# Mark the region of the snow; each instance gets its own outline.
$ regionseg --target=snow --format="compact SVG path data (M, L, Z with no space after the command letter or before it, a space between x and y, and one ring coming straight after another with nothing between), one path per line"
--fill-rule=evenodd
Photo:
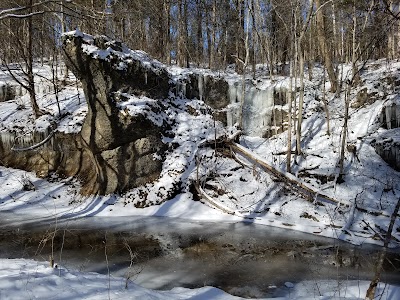
M121 300L128 299L155 300L182 300L186 299L207 300L224 300L245 299L230 295L217 288L207 286L197 289L177 288L167 291L157 291L146 289L123 277L115 277L92 272L88 273L66 269L62 266L50 267L48 263L25 259L0 259L0 298L6 300L41 299L117 299ZM369 283L364 281L319 281L315 282L305 281L297 284L286 282L285 289L279 291L280 297L262 299L298 300L303 299L363 299ZM400 288L390 285L379 284L377 295L381 295L382 299L398 299L400 295Z
M104 37L106 49L102 49L94 45L94 41L95 37L81 32L77 28L77 30L69 32L63 33L63 37L69 39L67 38L71 36L76 37L81 37L83 41L82 48L83 52L93 57L94 58L108 61L112 58L117 58L120 60L115 67L120 70L126 69L126 65L123 61L129 62L133 59L140 62L142 66L151 69L155 72L159 72L162 68L166 68L166 66L160 62L156 60L149 57L144 51L138 50L132 50L126 47L126 45L117 43L119 44L117 46L115 42Z
M350 109L348 142L357 146L357 158L346 152L344 184L336 184L331 176L338 176L337 164L339 156L344 99L328 94L330 115L330 135L327 135L327 125L322 107L321 82L307 82L306 89L304 121L302 125L302 137L303 155L297 157L291 178L298 180L318 191L349 205L339 205L306 200L299 194L289 190L269 174L239 154L235 160L201 145L218 137L229 136L234 129L225 127L206 112L210 109L199 99L186 100L184 94L172 95L166 100L174 103L174 107L157 114L151 109L156 101L143 96L123 95L124 101L118 103L122 112L132 115L144 114L158 126L168 121L174 136L164 137L164 142L174 144L175 148L167 151L160 178L154 182L119 195L81 197L79 193L79 182L73 178L52 178L42 179L31 173L0 166L0 211L3 223L10 227L74 219L90 216L104 217L141 216L167 217L188 220L231 223L242 222L274 226L342 240L355 244L383 244L379 237L387 228L395 205L400 195L400 173L387 166L370 144L371 139L399 139L398 130L381 128L379 117L384 106L398 102L395 91L388 91L388 87L376 87L375 83L385 74L393 74L400 64L394 62L389 69L377 63L378 68L372 68L362 74L363 85L371 92L377 91L378 95L385 95L381 90L385 88L387 96L359 108ZM31 298L54 299L103 299L108 298L133 299L238 299L215 288L207 287L192 290L179 288L164 292L147 290L132 283L125 289L126 279L63 269L52 269L44 263L25 259L0 261L0 299L27 299ZM0 103L0 131L2 141L12 144L17 136L26 136L35 132L45 133L56 122L56 131L67 133L79 133L88 109L82 90L71 75L59 95L58 104L48 84L39 81L38 104L49 113L35 121L30 107L28 95L23 95L14 100ZM358 282L317 281L313 282L288 283L286 293L281 299L339 299L359 299L364 297L368 282ZM264 129L251 126L258 131L241 139L241 145L280 171L285 172L286 158L287 133L281 133L269 139L258 137ZM84 34L88 54L105 59L110 55L119 55L125 59L139 58L146 66L157 69L162 64L152 60L143 52L124 49L118 52L110 48L102 51L92 46L93 37ZM269 116L268 108L271 101L271 81L265 80L258 85L257 93L266 94L250 98L257 101L260 115ZM205 192L220 206L235 214L227 214L207 202L193 201L189 180L199 180ZM238 86L236 91L232 88L230 126L237 122ZM397 299L400 295L400 288L382 284L380 289L385 291L384 299ZM169 66L169 71L176 81L193 71ZM399 247L400 233L400 220L396 220L391 247ZM288 80L279 78L274 87L288 88ZM34 71L49 77L50 69L44 65ZM35 186L34 190L24 191L23 184L27 179ZM231 85L238 77L234 74L224 74ZM218 76L222 74L196 70L203 76ZM197 113L188 113L189 106ZM79 30L69 34L82 35ZM175 193L171 201L164 200ZM356 92L350 97L355 100ZM321 71L317 68L315 74Z
M183 299L214 299L218 300L239 299L213 287L205 287L193 290L182 288L175 288L169 291L154 291L143 288L124 278L117 278L105 275L94 273L85 273L74 270L67 270L60 266L52 268L46 263L23 259L2 259L0 262L0 293L1 299L10 299L14 300L23 299L120 299L144 299L142 300L172 299L176 300Z
M151 99L147 97L143 96L138 97L133 95L131 95L124 93L119 94L121 95L117 95L117 97L121 97L125 100L123 102L119 102L117 105L122 111L127 113L132 116L136 116L140 114L145 116L157 126L161 127L163 125L163 121L167 118L166 114L163 112L155 112L154 109L158 107L157 100Z

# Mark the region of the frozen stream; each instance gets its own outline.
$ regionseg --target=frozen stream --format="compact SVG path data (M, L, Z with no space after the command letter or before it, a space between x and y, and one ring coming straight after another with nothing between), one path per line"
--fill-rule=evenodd
M282 229L245 223L224 224L188 221L177 219L151 217L115 218L97 218L93 217L70 221L58 221L58 231L54 234L54 224L5 229L4 224L0 233L1 258L29 258L48 260L53 239L55 261L62 266L107 274L109 268L111 275L128 276L137 283L145 287L155 289L170 289L176 286L195 287L210 285L218 287L230 293L245 297L278 296L287 293L284 283L305 280L333 279L337 280L358 279L369 280L372 276L374 258L377 254L377 248L371 246L357 247L329 239ZM399 260L398 252L389 254L392 265L386 263L387 271L382 280L392 283L400 283Z

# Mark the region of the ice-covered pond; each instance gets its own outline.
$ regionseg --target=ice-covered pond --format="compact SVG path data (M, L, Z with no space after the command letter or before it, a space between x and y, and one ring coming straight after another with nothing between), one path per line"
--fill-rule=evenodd
M55 232L55 223L4 229L0 233L1 258L33 258L47 261L52 252L56 263L63 267L96 272L126 277L145 287L155 289L170 289L177 286L188 287L198 287L210 285L220 288L230 293L245 297L278 296L286 293L287 283L308 280L333 279L338 281L363 279L368 280L372 277L375 258L378 253L377 247L367 246L359 247L329 239L288 230L239 222L230 224L198 222L156 217L110 218L97 219L93 217L70 221L58 221ZM396 283L400 282L399 263L399 251L389 253L390 262L385 263L386 272L383 278L385 282Z

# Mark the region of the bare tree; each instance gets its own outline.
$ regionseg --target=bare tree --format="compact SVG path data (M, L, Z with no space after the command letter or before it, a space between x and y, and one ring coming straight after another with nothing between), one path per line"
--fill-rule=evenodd
M296 154L301 156L301 138L302 118L304 102L304 91L305 87L304 80L304 59L303 40L312 16L313 9L313 5L314 1L313 0L309 0L309 6L305 23L303 25L299 35L298 42L298 53L294 54L299 58L299 65L300 87L300 91L298 109L298 115L296 135Z
M43 115L43 111L38 106L36 97L33 67L34 58L33 47L34 32L33 23L33 19L35 16L43 13L43 11L35 11L34 8L38 7L38 3L34 3L34 0L26 0L25 5L17 8L11 8L7 11L14 13L5 13L4 10L0 14L0 19L3 21L8 18L13 18L17 19L20 26L15 33L10 27L11 38L13 38L15 45L16 56L22 59L22 63L17 63L18 67L17 72L12 68L9 63L4 63L12 59L7 57L9 54L2 50L2 59L7 70L13 79L25 89L29 93L30 103L35 117L37 118Z

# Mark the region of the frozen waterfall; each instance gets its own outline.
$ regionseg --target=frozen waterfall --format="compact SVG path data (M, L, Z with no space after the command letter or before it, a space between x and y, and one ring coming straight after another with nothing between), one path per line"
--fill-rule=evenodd
M276 96L287 92L283 91L276 92L277 87L271 86L264 89L261 89L253 85L247 84L245 88L242 116L243 120L243 128L245 135L263 137L282 131L279 129L283 127L284 117L283 109L281 105L276 105ZM227 109L227 125L232 126L239 121L240 108L240 104L243 98L243 89L241 83L229 84L229 95L230 103Z

